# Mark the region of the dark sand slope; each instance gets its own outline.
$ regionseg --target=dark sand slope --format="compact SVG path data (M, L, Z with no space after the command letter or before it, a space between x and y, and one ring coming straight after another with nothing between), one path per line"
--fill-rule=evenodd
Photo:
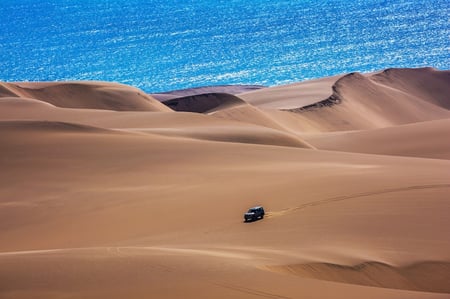
M365 75L355 74L260 90L236 96L220 94L194 96L186 107L199 112L176 112L133 88L109 83L7 83L0 86L0 298L345 298L449 298L450 260L450 183L448 94L450 84L447 73L429 69L401 69ZM268 213L264 220L243 224L242 213L251 206L262 204Z
M165 101L163 103L172 109L176 111L193 112L202 113L206 113L221 109L226 108L233 106L245 104L243 100L233 95L224 93L206 93L204 94L182 97Z
M428 262L419 263L402 267L398 267L378 262L368 262L351 266L327 263L315 263L267 267L276 272L323 280L354 284L385 288L402 289L425 292L450 293L450 286L447 281L450 281L450 263Z
M194 96L199 95L210 93L223 93L230 94L234 95L242 93L261 89L266 87L258 85L218 85L216 86L212 86L198 87L159 93L153 93L149 95L160 101L165 101L177 98Z

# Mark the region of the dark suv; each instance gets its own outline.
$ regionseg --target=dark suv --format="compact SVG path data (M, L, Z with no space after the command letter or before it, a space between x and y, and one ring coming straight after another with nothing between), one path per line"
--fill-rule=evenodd
M244 220L245 222L258 220L259 219L263 219L265 214L264 208L261 206L257 206L249 209L244 215Z

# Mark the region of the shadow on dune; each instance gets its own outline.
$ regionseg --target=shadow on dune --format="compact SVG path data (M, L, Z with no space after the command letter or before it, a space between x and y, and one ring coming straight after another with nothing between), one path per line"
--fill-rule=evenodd
M267 266L267 269L275 272L309 278L352 284L386 288L450 294L450 263L446 262L421 262L403 267L398 267L380 262L373 261L371 262L366 262L351 266L328 263L318 263L298 264L275 266Z
M243 100L236 96L230 94L224 93L208 93L197 95L182 97L165 101L162 102L173 110L178 111L191 112L204 113L211 112L215 110L226 108L237 105L241 105L246 104Z

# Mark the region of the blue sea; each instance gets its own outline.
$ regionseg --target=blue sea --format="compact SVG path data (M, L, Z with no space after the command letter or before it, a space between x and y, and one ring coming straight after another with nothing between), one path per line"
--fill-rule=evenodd
M40 0L0 0L0 81L32 81L99 80L118 82L135 86L149 92L166 91L207 85L240 84L276 85L355 71L366 72L392 67L412 67L431 66L441 69L450 69L450 0L279 0L152 0L148 1L130 0L66 0L56 1Z

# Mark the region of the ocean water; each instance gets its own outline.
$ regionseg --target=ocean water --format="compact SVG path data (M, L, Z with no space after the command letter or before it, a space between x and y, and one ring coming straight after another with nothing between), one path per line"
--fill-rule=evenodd
M162 0L139 1L135 0L66 0L56 1L40 0L0 0L0 81L104 80L134 85L148 92L165 91L206 85L245 84L276 85L354 71L366 72L392 67L412 67L431 66L441 69L450 69L450 0L278 0L186 0L182 1Z

